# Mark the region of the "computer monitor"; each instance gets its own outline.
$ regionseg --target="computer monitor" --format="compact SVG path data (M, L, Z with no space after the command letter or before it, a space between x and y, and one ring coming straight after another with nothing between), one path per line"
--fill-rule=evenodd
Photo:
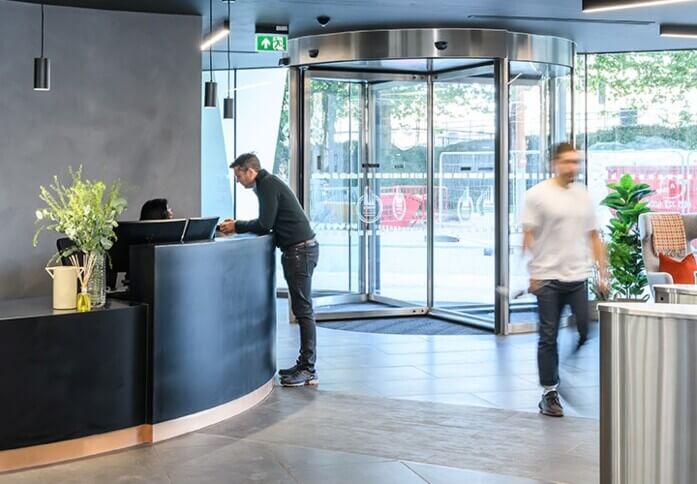
M213 239L219 219L219 217L201 217L199 218L190 218L184 232L183 239L184 242L209 240Z
M186 219L167 219L165 220L131 221L122 221L115 229L117 239L109 253L111 260L111 265L107 272L107 283L110 288L115 288L118 273L126 273L129 269L130 245L158 243L176 243L181 242L187 222Z

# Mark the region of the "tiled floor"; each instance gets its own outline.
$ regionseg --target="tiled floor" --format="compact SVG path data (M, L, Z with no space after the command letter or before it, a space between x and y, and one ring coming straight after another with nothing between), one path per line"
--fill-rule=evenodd
M573 353L574 333L567 330L562 336L562 390L568 418L554 419L538 415L536 406L540 393L536 380L535 335L523 335L498 338L491 336L409 336L366 334L319 328L319 367L321 383L318 388L276 389L265 402L246 413L207 429L156 445L29 471L0 475L0 484L29 483L248 483L435 483L520 484L542 482L597 483L598 479L598 349L595 337L579 353ZM285 300L279 303L278 348L279 366L291 365L298 349L297 327L287 324Z
M335 391L347 393L443 403L482 406L522 411L536 412L540 394L537 375L536 349L537 335L531 334L496 337L492 335L436 336L393 335L360 333L330 329L319 327L318 332L318 369L320 373L320 391ZM599 372L597 323L591 326L591 339L579 352L574 351L577 337L573 328L564 329L560 337L560 376L562 383L560 390L567 415L598 418L599 406ZM278 307L278 367L293 365L298 349L298 327L287 323L287 305L282 299Z

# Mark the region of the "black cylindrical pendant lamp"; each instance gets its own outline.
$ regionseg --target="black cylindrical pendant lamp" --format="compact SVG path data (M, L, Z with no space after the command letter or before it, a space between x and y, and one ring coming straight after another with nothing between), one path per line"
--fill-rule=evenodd
M41 91L50 91L50 60L44 57L34 58L34 90Z
M224 119L234 119L234 98L233 98L228 97L224 99Z
M34 58L34 90L41 91L50 91L50 59L44 57L44 6L42 3L41 8L41 56L37 58Z
M204 107L209 108L213 108L217 106L217 83L213 81L206 81L205 86Z
M204 100L204 108L213 108L217 107L217 84L214 80L213 73L212 45L209 48L209 66L210 80L205 83ZM212 8L212 0L209 0L209 8L210 30L212 31L213 20L212 19L213 13Z

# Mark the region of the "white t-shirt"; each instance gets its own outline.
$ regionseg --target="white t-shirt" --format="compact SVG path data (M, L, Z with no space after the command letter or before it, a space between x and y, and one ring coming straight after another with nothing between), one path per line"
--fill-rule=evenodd
M538 184L530 189L526 194L522 220L524 228L532 232L531 258L529 264L530 277L537 280L558 280L566 282L572 282L584 280L590 277L592 272L590 233L597 230L597 225L593 203L586 189L582 184L574 183L565 188L561 186L552 178Z

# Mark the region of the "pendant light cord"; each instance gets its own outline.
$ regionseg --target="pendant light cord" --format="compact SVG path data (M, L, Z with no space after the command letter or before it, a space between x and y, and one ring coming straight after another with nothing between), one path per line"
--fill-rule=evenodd
M212 43L209 47L209 65L210 81L213 82L213 73L212 50ZM209 23L210 27L209 31L209 35L213 32L213 17L212 4L212 0L209 0Z
M229 32L227 38L227 80L228 94L228 98L230 98L231 89L230 80L230 40L231 32ZM230 20L231 22L230 15L230 1L228 1L227 6L228 28L231 29Z
M41 58L45 57L44 56L44 5L42 2L41 7Z

